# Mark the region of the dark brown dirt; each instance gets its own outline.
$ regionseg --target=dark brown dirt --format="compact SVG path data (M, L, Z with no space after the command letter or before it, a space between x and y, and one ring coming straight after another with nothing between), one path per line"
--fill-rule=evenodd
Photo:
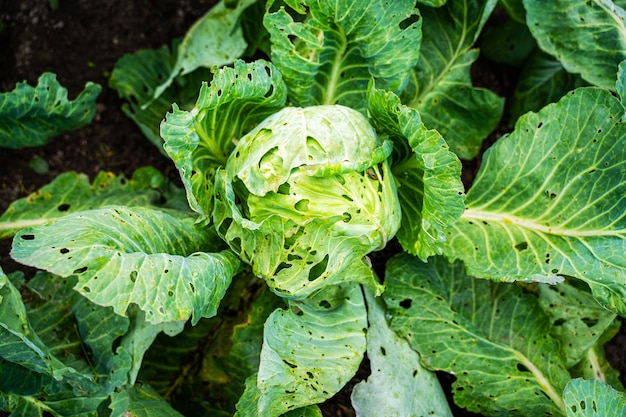
M0 214L14 200L27 195L49 182L60 173L71 170L88 174L92 178L102 170L130 176L137 167L151 164L176 181L177 173L172 163L166 158L145 138L138 127L120 111L122 103L116 92L108 87L108 77L115 63L122 55L144 48L157 48L183 35L193 22L208 10L217 0L59 0L59 9L53 10L49 2L42 0L0 0L0 92L13 90L17 82L26 81L33 85L44 71L55 72L60 83L69 90L70 98L75 97L89 80L98 83L104 88L98 100L98 111L93 123L81 129L63 134L42 147L19 150L0 149ZM516 75L515 71L480 60L473 72L476 84L490 88L504 96L510 94ZM322 407L325 416L355 416L350 405L350 385ZM626 331L622 331L606 348L609 360L626 375ZM0 263L6 272L17 268L8 255L10 241L0 242ZM480 159L464 162L464 181L469 185L478 168ZM28 165L35 158L43 158L50 166L47 174L37 174ZM494 141L507 130L503 127L494 133L487 144ZM474 415L454 408L454 415L458 417ZM442 384L449 386L452 377L442 377ZM367 371L361 370L358 377L366 377Z

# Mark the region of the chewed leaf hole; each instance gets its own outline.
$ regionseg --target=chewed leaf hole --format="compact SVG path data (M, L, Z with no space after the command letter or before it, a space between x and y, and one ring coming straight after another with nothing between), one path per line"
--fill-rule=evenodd
M326 270L329 258L329 257L328 253L320 262L316 264L311 268L309 272L308 279L309 281L313 281L319 278L325 271Z
M69 205L71 204L62 204L57 207L58 211L65 212L69 210L71 206Z
M386 349L382 346L381 345L380 350L381 355L386 356L387 352L386 354Z
M318 305L323 308L324 308L328 309L332 307L331 303L330 302L326 300L321 300Z
M517 251L522 251L527 249L528 247L528 243L524 241L524 242L519 243L514 246Z
M291 308L292 313L297 316L302 316L304 313L300 308L294 305Z
M588 318L589 317L585 317L581 318L581 320L587 327L591 327L595 326L598 322L598 319Z
M273 147L264 154L260 160L258 165L259 169L264 176L268 177L274 175L279 168L283 165L283 159L278 153L278 147Z
M136 282L137 276L138 275L137 271L131 271L130 276L130 278L133 283Z
M326 154L324 147L314 138L309 135L306 140L307 150L307 155L309 160L313 160L317 156Z
M280 185L277 190L277 193L283 195L289 195L290 191L290 184L288 183L284 183Z
M81 274L87 271L89 267L85 266L74 270L73 273L74 274Z
M21 239L26 240L33 240L35 239L35 235L31 234L27 234L25 235L21 235Z
M399 306L405 309L407 309L411 308L412 304L412 300L407 298L401 301L400 300Z
M415 23L419 21L420 17L419 15L415 14L414 14L401 21L399 24L399 28L402 30L406 29Z
M530 372L528 368L524 365L520 363L519 362L516 366L518 370L518 371L523 372Z
M288 361L283 359L283 362L288 366L293 369L298 367L294 364L289 362Z
M303 200L299 200L294 206L297 211L304 212L308 211L309 207L309 200L307 199L301 199Z
M275 274L277 274L283 271L292 267L292 264L284 262L282 262L282 263L278 265L276 269Z
M59 252L62 254L66 254L70 252L71 251L67 248L61 248Z

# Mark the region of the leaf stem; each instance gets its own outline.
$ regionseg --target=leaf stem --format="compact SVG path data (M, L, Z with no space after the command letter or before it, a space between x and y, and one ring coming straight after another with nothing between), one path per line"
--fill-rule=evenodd
M577 237L617 236L626 233L625 229L617 230L610 229L606 230L590 230L562 229L539 223L536 219L528 219L502 213L484 211L476 209L467 208L461 217L461 219L500 223L506 225L515 226L541 233L552 235Z
M542 389L547 395L554 404L562 411L563 415L567 415L566 408L564 402L562 398L545 376L527 357L516 350L515 354L527 369L534 375L539 385Z

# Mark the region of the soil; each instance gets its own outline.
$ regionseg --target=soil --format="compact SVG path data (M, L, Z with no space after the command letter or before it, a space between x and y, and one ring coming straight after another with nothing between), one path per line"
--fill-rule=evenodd
M171 161L164 157L143 135L139 129L121 110L122 102L115 91L108 87L108 77L116 61L123 55L144 48L158 48L183 35L193 22L206 12L217 0L130 0L126 1L104 0L52 0L48 2L40 0L0 0L0 92L13 91L17 82L25 81L34 86L39 76L46 71L55 73L61 85L68 89L70 98L75 97L88 81L98 82L103 87L94 121L89 125L54 138L46 146L19 150L0 149L0 214L14 200L25 196L48 183L60 173L70 170L84 173L93 179L98 171L109 171L130 176L136 168L147 165L155 166L173 180L178 182L178 175ZM472 72L475 83L493 90L502 96L510 95L516 76L515 70L480 60ZM626 333L624 329L606 346L609 361L622 373L622 383L626 374ZM323 406L324 416L354 416L349 397L352 383ZM8 255L10 242L4 240L0 245L0 263L6 272L23 268L12 261ZM480 164L478 159L464 162L464 183L470 184ZM37 158L43 158L48 165L47 173L39 174L28 166ZM485 143L485 148L508 130L503 123ZM449 387L454 377L439 375L443 385ZM455 416L476 415L462 410L452 409ZM365 365L356 378L366 377L368 373Z

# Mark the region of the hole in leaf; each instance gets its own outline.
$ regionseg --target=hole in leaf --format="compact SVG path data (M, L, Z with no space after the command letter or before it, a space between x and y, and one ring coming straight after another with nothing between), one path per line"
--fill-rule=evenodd
M382 345L380 348L380 353L384 356L386 356L386 350Z
M561 318L559 319L557 319L554 323L555 326L562 326L566 321L565 319Z
M288 183L282 183L278 188L277 193L283 195L289 195L290 191L290 184Z
M522 251L527 249L528 247L528 243L524 241L524 242L519 243L514 246L517 251Z
M260 171L262 175L268 177L272 175L283 165L283 161L282 157L278 153L278 147L276 146L267 151L260 160L258 166Z
M73 274L81 274L88 270L88 267L86 266L79 268L73 271Z
M321 300L318 305L323 308L324 308L328 309L332 307L331 303L330 302L326 300Z
M196 290L195 291L195 287L192 282L189 282L189 285L192 292L193 293L195 294Z
M68 211L71 206L70 204L62 204L57 207L58 211L64 212Z
M292 313L297 316L302 316L304 313L298 306L294 305L291 308Z
M407 299L402 300L399 304L401 308L407 309L411 308L412 304L412 300L407 298Z
M69 253L70 251L70 250L66 248L62 248L61 250L60 248L60 253L63 254Z
M275 274L278 274L284 270L288 269L292 267L292 264L286 263L287 262L282 262L282 263L278 265L276 269Z
M20 237L24 240L33 240L35 239L35 235L31 234L25 234L27 235L23 235Z
M309 200L307 199L303 199L296 202L295 206L294 206L297 211L304 212L308 211Z
M307 151L307 155L309 160L313 160L317 156L326 154L326 152L322 145L314 138L308 135L306 141Z
M419 15L415 14L414 14L401 21L399 24L399 28L402 30L406 29L415 23L419 21L420 17Z
M288 361L283 359L283 362L288 366L293 369L298 367L294 364L289 362Z
M329 258L329 257L328 253L322 260L311 268L309 272L308 279L309 281L313 281L319 278L325 271L326 270Z
M584 317L580 320L588 327L592 327L596 325L598 323L598 319L588 318L589 317Z
M585 410L586 408L586 402L583 400L581 400L579 404L580 404L580 406L581 410Z
M524 365L520 363L519 362L516 366L518 370L518 371L523 372L530 372L528 368Z
M136 280L138 273L137 275L137 271L131 271L130 276L131 281L134 283Z

